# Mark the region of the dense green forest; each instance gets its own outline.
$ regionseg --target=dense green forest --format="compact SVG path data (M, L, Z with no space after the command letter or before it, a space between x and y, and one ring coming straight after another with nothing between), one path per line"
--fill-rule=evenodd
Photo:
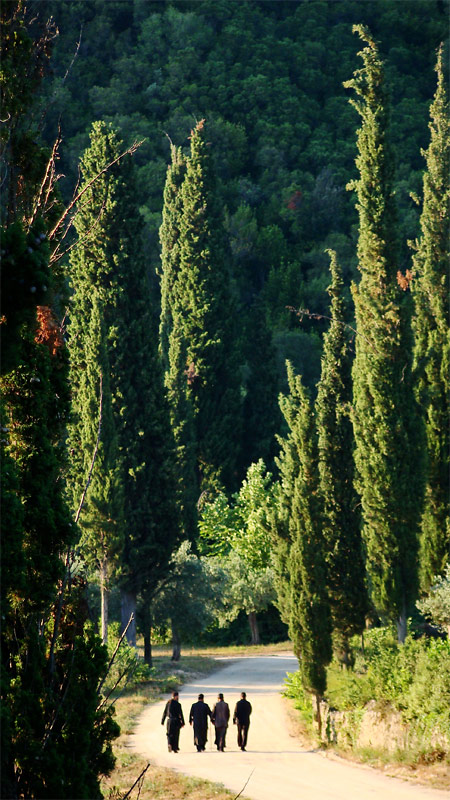
M2 5L2 309L1 313L2 521L2 797L101 798L99 779L113 768L114 709L104 690L108 640L119 622L131 648L142 635L145 663L152 664L152 641L172 641L175 661L184 643L274 640L289 636L299 661L299 681L320 709L330 661L353 668L355 639L369 626L394 628L400 652L413 652L408 629L421 636L429 619L443 646L418 645L424 673L448 659L449 593L449 331L448 284L449 226L448 1L250 0L71 0L6 0Z

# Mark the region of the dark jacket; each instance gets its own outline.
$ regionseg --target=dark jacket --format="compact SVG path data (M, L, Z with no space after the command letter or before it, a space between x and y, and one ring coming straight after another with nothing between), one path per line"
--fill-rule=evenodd
M247 700L243 698L236 703L233 718L233 723L238 723L241 725L249 725L252 708L251 704Z
M211 711L208 704L201 700L194 703L191 707L189 717L189 723L193 722L194 727L200 726L201 727L206 726L208 717L211 718Z
M179 725L179 727L184 726L184 718L182 708L180 703L176 700L172 698L172 699L168 701L165 707L161 723L162 725L167 717L169 723L174 723Z
M229 705L224 701L218 701L213 708L212 715L212 720L216 727L227 727L230 715Z

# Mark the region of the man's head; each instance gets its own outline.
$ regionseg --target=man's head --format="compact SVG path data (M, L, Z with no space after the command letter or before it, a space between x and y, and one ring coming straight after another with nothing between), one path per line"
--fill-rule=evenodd
M218 699L219 701L223 701L224 697L223 693L219 693L218 695Z
M246 692L241 692L241 697L242 699L246 699Z
M198 696L198 700L201 701L205 700L204 699L204 696L201 692Z
M176 700L178 699L179 695L178 691L173 691L172 694L172 698Z

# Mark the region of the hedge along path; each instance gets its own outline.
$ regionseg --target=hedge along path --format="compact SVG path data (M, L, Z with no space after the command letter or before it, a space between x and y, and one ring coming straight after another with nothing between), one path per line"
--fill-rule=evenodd
M166 699L150 706L139 716L135 731L128 741L130 749L142 755L155 765L171 768L183 773L220 783L243 798L254 800L345 800L351 797L368 800L379 797L385 800L438 800L450 797L447 792L406 783L399 779L387 777L368 767L350 764L336 759L329 759L321 752L309 749L291 733L287 712L280 693L287 672L295 672L298 666L296 658L287 652L269 656L249 656L236 659L220 658L223 668L180 689L180 698L186 723L180 734L180 753L168 753L165 729L160 723ZM238 750L236 727L230 724L227 734L227 745L224 753L216 751L210 729L206 752L197 753L193 740L193 732L187 721L190 708L201 691L205 696L205 701L212 707L219 691L223 693L232 713L241 691L246 691L253 708L246 753Z

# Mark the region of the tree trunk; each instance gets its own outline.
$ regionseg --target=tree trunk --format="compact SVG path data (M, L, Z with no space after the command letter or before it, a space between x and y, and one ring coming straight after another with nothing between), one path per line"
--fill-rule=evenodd
M251 612L248 614L248 618L251 635L251 644L256 645L260 644L259 630L257 621L256 612Z
M407 631L407 621L405 604L403 604L401 611L396 622L397 628L398 642L402 644L405 642Z
M321 710L320 707L320 696L317 694L315 695L316 699L316 718L318 726L318 732L319 738L321 738L322 730Z
M151 623L152 625L151 609L149 604L147 604L144 609L142 615L143 628L144 636L144 659L145 663L149 666L153 666L152 661L151 634Z
M107 567L107 561L105 558L100 565L100 581L101 603L101 637L103 642L106 646L108 639L108 613L109 609L108 604L108 590Z
M136 595L135 593L122 590L121 595L121 633L124 631L129 621L131 615L133 614L133 619L127 630L126 639L129 645L135 648L136 646Z
M179 661L181 653L181 642L178 629L177 629L172 622L172 655L171 660L176 662Z

